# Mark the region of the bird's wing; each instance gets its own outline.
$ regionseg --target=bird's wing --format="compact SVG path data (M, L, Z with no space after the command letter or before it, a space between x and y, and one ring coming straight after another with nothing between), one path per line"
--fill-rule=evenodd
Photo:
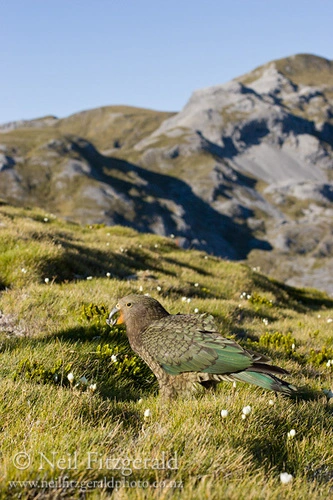
M232 373L244 370L253 364L252 356L233 340L224 338L218 332L214 319L211 315L203 314L201 315L170 315L157 321L153 321L143 333L141 338L144 347L149 353L169 374L176 375L183 372L200 372L216 374L223 374Z

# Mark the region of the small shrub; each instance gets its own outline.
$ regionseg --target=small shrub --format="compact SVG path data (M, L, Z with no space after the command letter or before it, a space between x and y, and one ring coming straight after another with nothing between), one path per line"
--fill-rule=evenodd
M109 334L110 328L106 322L109 312L105 305L99 305L92 303L87 304L83 304L80 311L78 319L79 323L84 323L89 322L89 332L87 332L87 337L101 336Z
M268 299L267 298L255 292L251 294L249 299L248 299L257 309L263 306L272 307L273 307L273 301Z
M291 334L289 331L286 335L280 332L271 333L267 332L259 338L259 345L264 347L282 350L289 354L295 348L296 342L295 338Z
M112 372L112 377L118 380L130 381L141 387L146 387L151 386L155 378L155 377L146 364L128 348L120 346L113 346L109 344L102 345L98 345L95 353L101 364L107 364L107 369Z
M308 357L308 362L312 363L313 365L318 366L325 364L330 360L333 359L333 350L332 348L322 347L320 351L313 349L311 349L309 354Z
M87 304L83 304L81 309L80 318L78 319L85 321L85 320L92 321L100 323L104 321L105 323L108 316L108 311L105 305L103 304L99 306L95 304L91 303Z
M67 378L68 373L70 373L72 366L71 364L64 365L62 360L58 360L52 368L46 368L41 362L35 361L25 358L19 362L18 366L13 375L15 381L21 378L41 384L47 384L64 385L68 386L69 382Z

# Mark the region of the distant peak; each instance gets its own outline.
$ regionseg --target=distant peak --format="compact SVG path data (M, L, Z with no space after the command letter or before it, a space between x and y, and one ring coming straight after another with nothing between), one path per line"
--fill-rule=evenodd
M265 70L269 67L275 67L278 72L288 79L294 84L299 85L313 86L328 85L333 85L333 61L313 54L297 54L291 56L271 61L255 69L251 72L238 78L237 80L244 83L248 83L260 77Z
M277 70L293 81L298 84L315 85L333 82L333 61L315 55L307 54L299 54L274 61ZM325 81L329 77L330 82Z

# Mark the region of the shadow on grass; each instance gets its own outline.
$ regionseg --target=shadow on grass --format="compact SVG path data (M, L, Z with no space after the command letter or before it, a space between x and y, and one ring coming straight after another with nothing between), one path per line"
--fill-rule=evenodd
M264 467L268 474L272 469L283 472L285 470L294 475L300 474L300 460L306 462L307 459L301 455L298 446L298 442L308 431L318 425L318 418L321 422L320 431L326 432L328 436L332 435L333 429L333 421L331 411L328 406L315 401L311 402L299 402L297 410L302 412L302 421L296 431L297 438L288 438L288 433L290 430L290 411L293 412L293 409L286 411L280 408L277 399L276 407L267 413L267 409L263 409L257 417L263 422L262 426L264 430L261 432L256 429L252 432L244 432L240 438L235 439L235 446L249 450L252 455L254 460L259 468ZM326 461L319 454L316 457L309 454L308 462L304 466L304 473L307 467L311 468L316 461L318 465ZM267 432L267 428L271 429L271 432ZM313 479L310 474L308 479Z
M96 391L104 400L127 401L136 401L142 396L157 393L157 385L156 380L149 368L132 350L122 328L110 329L107 325L102 333L97 325L90 325L71 328L43 338L15 337L4 339L0 349L7 354L11 352L20 353L20 359L15 365L3 366L1 370L2 375L19 380L24 380L28 383L59 386L66 390L71 390L71 385L67 378L68 371L73 371L76 384L83 375L88 379L88 384L96 383ZM52 351L52 357L43 355L43 350L47 345ZM117 358L117 362L113 361L111 356L113 352Z
M284 284L272 278L267 279L267 277L257 273L253 273L253 281L255 285L263 289L263 290L272 292L277 298L280 307L292 308L298 312L305 312L308 310L316 310L321 309L324 307L333 308L333 299L329 297L326 293L315 289L297 288Z
M188 263L184 263L183 261L178 261L177 259L168 257L164 257L164 260L169 263L176 266L188 269L197 273L204 276L212 276L212 273L206 270L202 267L202 268L192 265Z
M300 308L305 306L307 309L316 310L321 309L324 307L333 308L333 299L327 296L325 292L313 289L309 289L297 288L291 287L282 283L277 283L280 289L287 292L289 296L294 300L296 300Z
M86 278L91 275L97 277L105 277L106 272L110 272L112 276L121 279L125 279L136 271L140 271L149 269L153 272L162 272L174 276L177 274L163 268L158 265L160 259L155 259L141 250L136 250L130 249L125 253L118 253L90 248L82 244L75 242L71 242L66 239L57 238L57 242L65 249L65 253L59 257L44 258L39 264L40 274L53 277L58 281L69 281Z
M10 287L10 284L0 276L0 292L5 290L6 288Z
M236 308L230 315L229 320L232 329L234 329L234 325L237 325L237 323L241 323L247 320L266 319L270 322L276 321L279 318L273 314L274 309L266 307L263 307L264 311L262 310L255 310L244 307Z

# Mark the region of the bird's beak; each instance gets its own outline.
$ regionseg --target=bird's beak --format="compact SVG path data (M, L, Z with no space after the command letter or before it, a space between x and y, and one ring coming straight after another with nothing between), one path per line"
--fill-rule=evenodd
M122 313L118 307L117 306L112 309L106 322L109 326L113 326L117 324L118 325L124 323L124 319Z

